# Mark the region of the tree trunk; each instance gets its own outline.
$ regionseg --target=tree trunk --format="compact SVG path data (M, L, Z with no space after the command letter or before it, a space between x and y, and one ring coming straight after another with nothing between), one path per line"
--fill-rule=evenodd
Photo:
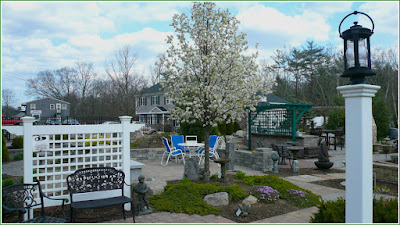
M203 178L205 183L209 183L210 182L210 178L209 163L210 162L209 157L209 139L210 125L208 125L204 127L205 143L205 150L204 172L204 176Z

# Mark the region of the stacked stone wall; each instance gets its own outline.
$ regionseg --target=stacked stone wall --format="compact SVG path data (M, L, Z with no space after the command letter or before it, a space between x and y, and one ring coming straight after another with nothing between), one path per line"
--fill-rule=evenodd
M165 150L165 148L148 148L144 149L131 149L131 159L136 160L161 160L161 158Z
M235 165L243 166L251 168L258 171L269 171L272 169L272 165L273 161L272 162L271 156L273 152L271 148L259 148L253 151L241 150L235 150L235 160L234 158Z
M373 171L376 177L376 180L385 182L397 184L398 182L398 165L396 164L375 163L373 163L373 164Z

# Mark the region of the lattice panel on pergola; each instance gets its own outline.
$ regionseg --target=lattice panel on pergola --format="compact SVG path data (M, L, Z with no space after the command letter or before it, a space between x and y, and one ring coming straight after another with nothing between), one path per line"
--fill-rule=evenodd
M122 169L122 132L106 133L93 133L63 134L52 134L48 135L49 141L49 149L41 151L34 151L33 156L33 180L38 179L41 183L42 189L45 194L49 196L68 196L66 181L66 177L78 169L93 167L100 167L105 166L114 167L118 169Z

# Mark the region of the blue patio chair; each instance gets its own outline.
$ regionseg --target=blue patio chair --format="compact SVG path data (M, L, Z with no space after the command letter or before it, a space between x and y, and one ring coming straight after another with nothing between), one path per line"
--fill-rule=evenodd
M185 148L186 147L178 145L181 143L184 143L184 136L182 135L170 135L171 137L171 143L173 148L174 146L174 148L182 150L183 153L189 153L191 158L191 151L189 149L185 149Z
M183 153L181 149L177 149L174 147L170 147L168 142L166 138L164 136L162 139L163 143L166 148L166 150L163 154L161 160L161 165L163 166L167 166L168 163L170 158L173 157L175 157L176 161L178 160L178 156L181 156L183 161L183 164L185 164L184 155L184 151ZM163 159L165 158L165 154L168 154L167 158L164 164L163 163Z
M213 157L216 159L220 158L219 157L218 152L217 154L217 149L219 145L220 139L218 136L214 135L210 135L209 140L209 156L210 158ZM197 150L197 151L199 155L200 160L199 161L199 165L201 164L202 160L205 155L205 150L203 149L201 150Z

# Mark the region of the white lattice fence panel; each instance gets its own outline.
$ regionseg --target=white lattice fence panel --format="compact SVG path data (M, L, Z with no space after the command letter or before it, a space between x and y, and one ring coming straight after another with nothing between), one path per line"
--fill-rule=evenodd
M73 126L69 125L37 126L27 126L28 130L24 135L32 136L32 148L23 151L33 157L26 157L25 160L31 159L32 164L25 162L26 167L25 170L29 170L24 173L25 178L23 182L30 182L38 179L41 183L42 190L47 196L69 198L66 181L67 176L82 168L110 166L122 170L126 173L126 168L122 165L128 164L130 157L124 162L124 152L130 152L123 149L128 146L123 144L123 124L112 124L110 125L85 125ZM129 133L139 129L144 125L138 124L128 124L124 131ZM57 205L61 203L57 201L46 201L46 206ZM45 140L44 144L38 145L36 140ZM125 141L130 142L129 138ZM126 134L125 137L130 137Z

